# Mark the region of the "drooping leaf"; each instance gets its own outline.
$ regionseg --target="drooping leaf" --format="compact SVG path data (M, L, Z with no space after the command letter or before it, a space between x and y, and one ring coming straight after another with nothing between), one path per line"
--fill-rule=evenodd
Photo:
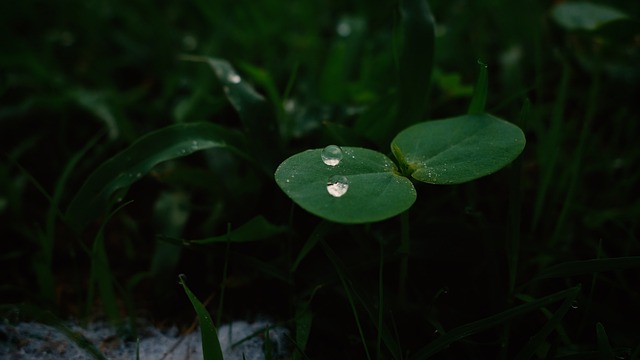
M275 108L244 79L240 76L231 64L225 60L214 58L206 58L207 62L211 66L222 85L227 98L239 115L249 142L249 147L252 152L253 157L257 159L260 167L268 173L272 173L276 166L282 150Z
M521 129L510 123L488 114L478 114L425 122L409 127L398 134L392 143L392 151L400 163L413 178L427 183L438 184L455 184L470 181L494 173L514 160L523 151L525 144L525 137Z
M343 223L362 223L380 221L399 214L409 208L416 200L416 192L410 180L398 174L394 163L384 155L375 151L356 147L342 147L343 158L336 166L326 165L321 158L322 149L308 150L286 159L275 172L275 180L282 190L300 206L311 213L331 221ZM334 184L336 188L332 188L328 181L337 177L345 177L346 184ZM335 189L345 193L335 196L329 194Z
M593 31L610 22L627 18L628 16L620 11L611 7L589 2L561 2L553 8L551 13L554 20L561 26L568 30L578 30Z
M89 223L102 214L115 202L114 193L125 189L151 170L156 165L164 161L188 155L194 152L215 147L227 148L242 154L239 149L242 145L242 138L238 133L211 123L198 123L178 124L159 129L141 137L127 148L103 163L92 173L78 191L68 206L66 213L66 218L71 227L78 231L83 230Z

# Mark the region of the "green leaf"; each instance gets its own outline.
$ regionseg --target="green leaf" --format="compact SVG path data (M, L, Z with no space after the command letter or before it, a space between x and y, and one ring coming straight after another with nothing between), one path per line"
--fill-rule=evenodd
M417 180L434 184L455 184L470 181L494 173L514 160L523 151L525 144L525 137L521 129L510 123L488 114L478 114L425 122L409 127L398 134L392 143L392 150L404 171Z
M552 10L552 17L558 24L567 30L578 30L593 31L610 22L628 18L628 16L616 9L607 6L586 2L564 2L555 6Z
M206 308L191 291L186 284L184 275L179 275L179 282L183 287L197 314L199 320L202 342L203 356L204 360L223 360L222 350L218 339L217 332L210 315Z
M399 214L409 208L416 200L416 192L410 180L398 174L394 163L384 155L376 151L353 147L344 147L342 151L343 157L339 164L333 166L325 164L321 157L322 149L308 150L286 159L275 172L275 180L282 190L295 202L304 209L325 219L341 223L362 223L380 221ZM328 181L337 177L345 177L349 186L341 186L337 184L334 188L347 191L341 196L337 197L329 193Z
M81 231L93 220L106 212L111 205L115 202L114 195L117 191L125 189L151 170L157 164L164 161L188 155L194 152L215 147L222 147L231 149L242 154L238 149L242 139L238 133L211 123L198 122L200 123L179 124L166 127L144 135L127 148L103 163L90 175L71 201L66 212L66 218L70 226L77 231Z

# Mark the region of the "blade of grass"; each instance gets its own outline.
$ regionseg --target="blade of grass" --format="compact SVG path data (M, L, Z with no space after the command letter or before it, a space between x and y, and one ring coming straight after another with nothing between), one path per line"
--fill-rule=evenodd
M613 360L615 357L614 352L602 323L598 322L596 325L597 345L598 352L599 356L599 359L604 360Z
M578 294L576 291L573 296L568 296L564 301L560 307L540 330L532 337L529 340L522 350L516 355L515 360L525 360L531 358L549 335L555 328L559 326L560 322L571 308L574 301Z
M540 166L542 167L540 183L536 197L531 228L536 229L538 225L545 206L549 189L555 175L560 145L562 141L563 123L564 114L571 75L570 64L564 64L562 75L559 86L551 117L551 124L546 134L541 134L544 140L540 147L538 157Z
M426 0L400 0L401 24L403 43L399 58L398 79L398 94L399 98L398 107L398 115L396 120L397 126L392 130L391 135L423 119L425 111L425 104L429 93L434 54L435 28L435 22L429 6Z
M291 267L290 272L294 273L302 261L309 253L318 243L331 229L333 227L333 223L325 220L322 220L315 228L303 246Z
M550 278L562 278L593 273L616 270L631 269L640 267L640 256L634 256L630 257L626 257L599 259L595 259L580 261L575 261L567 262L555 265L542 270L534 279L535 280Z
M112 322L116 322L119 317L118 306L113 284L114 280L110 269L108 257L104 243L104 231L111 217L121 209L133 202L130 201L123 204L110 213L95 236L91 251L91 266L89 280L89 287L85 313L89 314L93 304L95 288L97 285L100 300L107 318Z
M478 64L480 67L480 72L478 76L473 95L469 106L468 113L469 115L477 114L481 114L485 112L486 103L488 92L488 74L487 65L478 60Z
M246 157L241 150L243 139L239 133L211 123L199 122L197 123L177 124L156 130L141 137L128 147L100 165L88 178L78 191L68 206L65 216L70 226L78 232L82 231L88 224L106 211L114 203L113 194L126 188L138 180L160 162L188 155L194 152L215 147L226 148Z
M353 285L344 272L339 260L337 256L324 240L321 240L320 243L325 253L333 265L340 279L343 289L344 290L351 308L359 333L367 359L371 360L371 357L364 334L363 328L362 328L358 311L356 307L355 299L353 293Z
M186 294L193 306L197 314L199 320L201 333L203 356L203 360L224 360L223 357L221 347L218 339L217 332L210 315L204 306L186 285L185 277L182 273L179 277L179 282L183 287Z
M513 318L520 316L561 300L569 298L575 298L580 290L580 286L576 286L544 297L529 303L523 304L507 310L495 315L490 316L480 320L463 325L453 329L440 337L423 348L409 359L416 360L426 359L446 348L451 344L467 337L503 323Z
M600 93L601 82L600 67L598 66L595 71L588 96L585 118L576 148L571 163L569 171L569 183L562 206L560 213L555 223L555 228L550 240L550 246L554 246L560 239L565 237L564 230L568 221L568 218L573 209L576 195L579 186L582 182L583 177L582 170L582 165L587 139L591 137L591 125L595 117Z

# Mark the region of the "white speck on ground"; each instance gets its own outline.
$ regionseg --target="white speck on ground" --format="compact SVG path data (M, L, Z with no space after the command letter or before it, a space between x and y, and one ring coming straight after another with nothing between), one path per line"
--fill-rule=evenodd
M23 322L18 324L0 323L0 359L25 360L60 360L67 359L88 360L94 358L55 328L47 325L36 323ZM266 321L257 321L252 323L237 321L232 323L223 325L218 329L218 336L223 354L224 360L243 360L243 355L245 360L264 360L267 347L271 352L271 359L284 359L289 357L288 330ZM146 327L139 331L139 350L140 360L199 360L203 358L200 334L199 330L181 336L175 327L162 331L153 327ZM118 335L116 329L104 324L95 323L84 328L74 324L66 324L70 329L86 337L108 360L136 360L136 341L124 341ZM264 340L268 330L269 346L265 346Z

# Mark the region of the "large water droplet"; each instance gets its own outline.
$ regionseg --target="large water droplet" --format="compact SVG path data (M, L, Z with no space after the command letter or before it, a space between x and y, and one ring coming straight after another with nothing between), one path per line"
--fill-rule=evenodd
M329 145L322 150L321 155L322 161L327 165L331 166L335 166L339 164L343 157L343 153L341 148L336 145Z
M238 74L232 73L230 73L229 75L228 73L227 80L230 82L234 84L237 84L241 82L241 78Z
M327 190L330 195L336 197L341 197L347 193L349 187L349 183L347 177L340 175L333 175L328 179L327 186Z

